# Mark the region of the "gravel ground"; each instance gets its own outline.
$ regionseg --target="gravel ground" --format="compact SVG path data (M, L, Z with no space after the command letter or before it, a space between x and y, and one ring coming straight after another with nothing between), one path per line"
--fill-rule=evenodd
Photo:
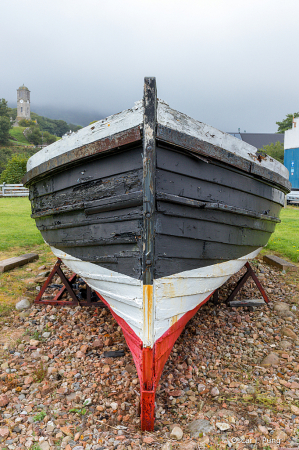
M33 305L29 310L14 313L1 328L0 335L0 440L2 449L19 449L44 450L61 448L65 450L162 448L168 450L175 448L189 450L198 448L223 449L261 449L296 448L299 423L299 388L298 285L286 281L287 275L256 260L253 266L272 300L270 307L262 306L251 312L244 308L229 308L223 302L216 306L209 301L189 323L176 343L163 372L156 396L156 419L155 432L140 432L138 413L139 383L134 363L119 326L106 309L39 306ZM248 282L239 298L260 298L261 296L252 283ZM220 292L220 300L225 299L240 276L242 271L224 285ZM28 284L42 283L48 268L44 266ZM105 357L104 352L120 350L116 358Z

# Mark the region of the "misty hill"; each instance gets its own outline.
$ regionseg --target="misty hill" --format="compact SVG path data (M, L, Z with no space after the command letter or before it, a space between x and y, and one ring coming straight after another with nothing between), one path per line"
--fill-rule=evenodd
M38 115L51 119L58 120L62 120L68 123L82 126L83 127L87 126L91 122L95 120L100 120L108 116L108 114L101 113L100 111L82 111L67 109L60 108L52 106L44 105L34 105L33 110ZM15 103L8 102L8 107L15 109Z
M83 127L87 126L91 122L95 120L100 120L106 117L106 115L102 114L98 111L77 111L64 109L48 106L34 106L34 112L41 116L47 117L51 119L62 120L68 123L79 125Z
M31 121L27 120L27 123L22 124L22 126L32 127L33 126L41 131L46 131L51 134L57 136L62 137L66 132L71 131L76 131L83 127L72 123L68 123L61 119L52 119L38 114L32 111L31 114ZM17 114L17 108L8 108L8 112L10 117L15 121ZM32 121L36 121L37 127L35 123ZM23 122L26 122L24 119Z

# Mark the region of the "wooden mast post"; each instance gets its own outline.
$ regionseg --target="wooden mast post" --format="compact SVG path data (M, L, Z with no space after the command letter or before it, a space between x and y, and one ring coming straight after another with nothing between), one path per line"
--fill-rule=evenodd
M154 270L154 246L155 194L156 152L156 129L157 107L157 99L156 80L153 76L144 79L144 95L143 99L144 105L143 138L143 248L143 312L144 328L140 384L141 390L141 426L142 430L153 430L154 426L155 391L156 387L154 382L155 378L154 332L154 299L153 292Z

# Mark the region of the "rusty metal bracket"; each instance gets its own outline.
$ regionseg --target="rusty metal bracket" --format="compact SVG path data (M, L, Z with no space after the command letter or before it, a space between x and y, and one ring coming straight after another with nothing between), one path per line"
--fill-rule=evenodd
M68 280L61 268L62 261L58 257L58 259L47 279L43 285L41 289L34 302L35 304L70 306L88 306L99 307L103 308L108 309L108 308L103 302L99 301L92 302L92 291L90 287L86 284L86 300L82 300L78 298L72 286L72 282L76 279L77 274L72 274ZM42 297L46 290L49 286L56 273L59 277L63 285L55 297L51 299L47 299L43 300ZM61 300L61 298L66 290L72 299L71 301Z
M253 279L257 287L261 293L266 304L268 304L270 301L263 287L250 264L247 262L244 266L248 269L247 270L244 275L240 278L236 286L232 292L224 302L228 304L233 301L235 297L244 285L250 276ZM218 289L214 292L213 297L213 301L214 305L218 305L219 299ZM240 301L240 304L234 306L250 306L249 303L250 302Z

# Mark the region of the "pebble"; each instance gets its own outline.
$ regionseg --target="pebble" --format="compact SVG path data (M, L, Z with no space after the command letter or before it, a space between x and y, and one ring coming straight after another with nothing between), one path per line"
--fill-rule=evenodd
M184 450L194 450L199 446L221 449L219 442L228 440L226 434L241 437L251 433L257 441L267 438L283 438L284 446L292 449L299 422L297 399L299 395L299 381L298 308L290 309L299 297L296 282L289 286L279 271L257 262L256 271L263 270L263 285L272 290L270 308L260 307L251 312L244 309L229 308L223 303L215 306L209 301L189 323L174 346L159 382L156 398L156 431L141 435L137 401L139 392L139 383L133 360L120 329L108 310L43 306L34 305L7 320L7 324L2 324L2 334L5 338L0 354L0 385L2 389L0 399L7 395L9 401L0 408L1 427L11 432L3 438L10 442L2 445L9 450L32 447L37 443L41 450L50 450L59 440L60 448L67 450L134 449L140 446L155 446L168 450L178 446ZM220 300L226 297L240 276L236 274L219 291ZM249 279L239 295L245 298L256 298L256 291ZM20 342L15 344L6 339L6 334L9 329L21 331ZM180 440L170 436L177 426L184 434ZM270 354L275 354L275 364L261 365ZM37 422L33 419L43 411L46 416ZM281 302L286 313L278 312ZM42 339L36 339L37 333Z
M47 441L43 441L43 442L39 444L40 449L43 450L49 450L50 448L50 446L48 442Z
M286 327L282 329L281 332L284 336L290 337L292 340L296 340L298 339L297 335L294 331L289 328Z
M161 450L172 450L173 448L172 443L170 442L166 442L161 448Z
M15 307L16 307L16 309L20 311L28 309L31 307L31 303L30 302L27 298L24 298L22 299L17 303Z
M278 430L274 431L273 435L271 437L272 439L281 441L282 442L286 441L286 440L288 437L286 433L282 430L280 429L276 429Z
M183 436L183 432L181 428L177 426L175 426L172 430L170 434L170 438L178 440L181 440Z
M46 339L50 337L51 336L51 332L44 332L42 335L42 337L46 338Z
M216 427L222 431L226 431L231 428L229 424L222 422L216 422Z
M3 394L1 395L0 396L0 407L4 407L4 406L8 405L9 401L9 397L7 395Z
M5 427L1 428L0 429L0 437L6 437L8 436L10 431L9 432L9 428Z
M213 397L215 397L219 395L219 393L220 393L218 388L217 387L213 387L210 392Z
M298 416L299 414L299 408L296 406L295 405L291 405L291 412L296 415Z
M201 433L203 433L207 434L213 430L213 426L211 425L209 421L203 419L199 419L194 421L187 425L187 429L190 433L192 438L198 438Z
M279 363L280 359L278 355L276 353L272 352L270 354L263 359L260 365L263 367L277 366Z

